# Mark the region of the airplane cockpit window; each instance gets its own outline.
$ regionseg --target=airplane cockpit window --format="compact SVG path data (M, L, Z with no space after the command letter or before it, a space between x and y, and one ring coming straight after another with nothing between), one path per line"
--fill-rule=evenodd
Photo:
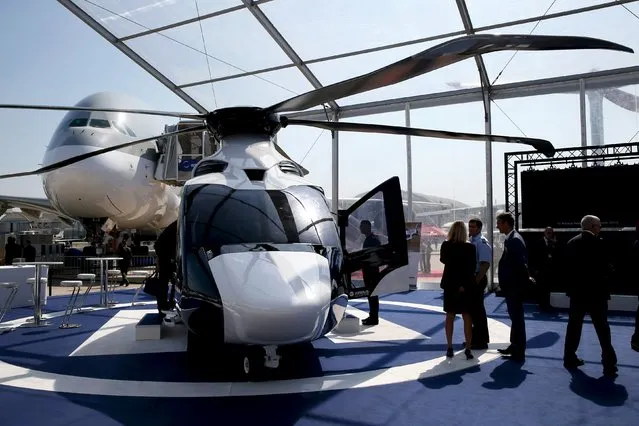
M189 250L209 249L216 255L220 253L222 246L228 245L266 243L277 244L290 244L301 243L334 247L340 246L338 229L332 217L326 201L320 192L307 186L297 186L281 190L237 190L221 185L204 185L185 188L184 221L184 245Z
M128 134L124 127L115 121L111 121L111 126L117 130L120 133L126 136L128 135Z
M89 125L90 127L99 128L110 128L110 125L109 120L92 118L90 121Z
M76 119L72 119L69 123L69 127L86 127L88 124L88 118L74 118Z
M136 135L130 127L123 123L124 128L125 127L128 134L133 137L136 137Z

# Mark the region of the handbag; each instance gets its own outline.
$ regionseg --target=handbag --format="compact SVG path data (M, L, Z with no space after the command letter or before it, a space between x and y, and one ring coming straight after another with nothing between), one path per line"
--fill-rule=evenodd
M143 292L153 297L157 297L160 290L160 281L157 272L154 272L153 274L144 280Z

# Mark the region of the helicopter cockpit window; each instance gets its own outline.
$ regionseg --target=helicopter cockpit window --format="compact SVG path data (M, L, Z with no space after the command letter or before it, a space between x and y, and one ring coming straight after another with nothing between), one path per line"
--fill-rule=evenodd
M321 193L315 189L304 186L291 187L284 190L237 190L221 185L204 185L185 189L185 245L197 251L202 247L218 255L222 246L249 243L264 243L281 244L302 243L327 246L339 247L339 234L327 204Z
M76 119L72 119L69 123L69 127L86 127L88 124L88 118L74 118Z
M109 120L92 118L90 121L89 125L90 127L101 128L110 128L110 125Z

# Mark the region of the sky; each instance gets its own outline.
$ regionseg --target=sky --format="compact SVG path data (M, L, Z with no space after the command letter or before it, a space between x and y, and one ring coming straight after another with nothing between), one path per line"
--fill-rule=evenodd
M57 2L36 0L4 0L0 2L0 50L4 55L0 71L0 103L73 105L90 94L103 91L122 92L142 100L152 109L193 112L192 108ZM454 0L349 1L273 0L259 6L304 61L463 29ZM178 84L291 63L247 10L240 10L197 23L129 41L129 45ZM494 30L489 32L578 35L603 38L635 48L637 54L603 51L523 52L497 52L483 57L492 82L504 83L639 65L639 6L637 2L593 12ZM451 198L476 206L486 200L486 155L484 143L412 137L413 192ZM579 96L575 93L498 100L492 104L492 132L496 134L546 138L558 148L580 146ZM365 192L392 176L399 176L404 190L407 185L406 137L400 136L340 133L339 196L344 199ZM313 88L295 67L185 89L208 109L239 105L267 106ZM152 27L241 4L236 0L80 0L76 2L103 21L117 36L139 32L143 27L104 12L91 2L116 11L139 24ZM7 173L37 169L52 134L64 112L0 110L0 125L5 130L0 138L0 172ZM451 90L450 83L477 84L479 79L475 63L470 59L402 83L338 100L339 106ZM278 141L291 157L312 172L307 177L331 194L331 133L317 129L290 127L279 132ZM478 27L605 2L600 0L508 0L467 0L474 26ZM439 40L308 65L323 85L366 73L444 41ZM480 103L411 110L410 126L465 132L484 133L484 111ZM639 114L605 103L603 119L606 144L638 141ZM494 143L492 147L493 187L495 202L504 203L504 152L530 150L527 146ZM0 195L45 197L39 177L0 180ZM405 112L356 117L348 121L405 126ZM622 88L639 96L637 85ZM204 55L193 50L207 51L209 60ZM167 117L167 125L176 121Z

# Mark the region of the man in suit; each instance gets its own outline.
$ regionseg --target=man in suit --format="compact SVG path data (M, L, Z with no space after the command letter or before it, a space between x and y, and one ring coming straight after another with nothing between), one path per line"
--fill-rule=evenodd
M26 245L23 251L23 254L26 262L35 262L37 253L36 249L32 244L30 240L26 240Z
M530 253L530 271L536 283L535 294L540 311L551 312L552 308L550 304L550 294L557 279L558 262L557 260L560 255L560 246L555 236L553 227L545 227L543 238L535 244Z
M633 273L631 276L635 281L635 283L639 282L639 221L637 221L636 228L636 238L632 245L631 250L631 265L634 265L633 269ZM631 348L635 351L639 352L639 304L636 311L635 324L635 329L633 334L631 338Z
M362 220L360 223L360 231L365 237L362 248L364 249L372 247L377 247L381 245L381 241L379 239L372 231L372 223L368 220ZM371 295L379 281L379 268L375 266L376 267L365 266L362 270L364 284ZM361 321L363 325L373 326L378 324L379 308L379 296L368 296L369 308L369 317Z
M615 377L617 372L617 357L611 342L610 328L607 320L609 293L606 282L611 271L610 265L606 260L606 253L602 241L598 238L601 227L600 219L596 216L588 215L582 218L581 223L582 232L567 243L566 256L567 275L571 278L567 294L570 298L569 316L564 349L564 366L569 369L584 365L584 361L578 358L576 354L579 345L583 323L585 315L589 313L601 346L603 370L604 375Z
M497 216L496 225L500 232L506 236L504 243L504 249L498 265L498 273L499 285L505 298L511 323L510 344L509 348L497 350L502 354L510 356L510 359L521 362L525 361L526 337L523 304L526 284L530 280L527 263L528 263L526 246L522 237L514 228L514 217L509 213L502 213Z

